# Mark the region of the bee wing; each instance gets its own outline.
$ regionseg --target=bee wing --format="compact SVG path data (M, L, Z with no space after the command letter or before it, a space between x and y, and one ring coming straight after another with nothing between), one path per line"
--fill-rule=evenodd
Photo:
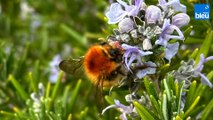
M70 59L61 61L59 65L59 68L63 71L67 73L71 74L75 76L80 76L83 72L82 64L83 64L84 57L84 56L77 59L72 59L72 58Z

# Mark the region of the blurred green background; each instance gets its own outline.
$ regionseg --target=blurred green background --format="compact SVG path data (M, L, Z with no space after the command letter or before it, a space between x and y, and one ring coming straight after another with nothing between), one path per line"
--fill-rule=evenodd
M96 88L86 79L79 80L63 73L62 72L57 74L58 82L50 82L51 73L54 69L58 70L57 66L51 66L51 62L56 55L62 57L58 60L58 64L61 59L66 59L70 57L77 58L84 55L89 46L99 42L98 38L105 38L112 33L112 29L116 27L115 25L108 25L105 17L104 12L109 4L109 0L23 0L0 0L0 119L12 119L16 118L21 120L26 119L55 119L60 120L71 119L93 120L102 118L108 120L115 119L115 116L119 116L119 112L115 112L116 110L112 109L106 112L104 116L99 116L101 106L97 105L95 96L96 92ZM207 1L200 1L193 0L189 1L181 1L188 7L188 13L191 18L191 22L187 27L192 26L193 35L185 32L186 38L185 43L186 49L180 51L180 52L172 64L174 65L182 60L188 60L191 53L197 48L206 48L202 51L207 56L213 55L213 47L212 42L213 36L209 36L213 30L212 9L211 10L211 19L208 21L199 21L194 19L193 3L203 3ZM200 105L206 102L209 102L213 96L212 90L205 88L206 90L201 99ZM111 97L124 101L124 95L128 93L128 90L112 92ZM206 66L206 71L212 71L213 67L213 62L208 62ZM44 84L44 93L38 87L39 82ZM41 103L40 112L36 112L36 103ZM157 0L146 1L147 4L156 4ZM43 96L42 103L32 98L38 98ZM32 97L32 93L35 93L36 97ZM211 0L211 7L213 8Z

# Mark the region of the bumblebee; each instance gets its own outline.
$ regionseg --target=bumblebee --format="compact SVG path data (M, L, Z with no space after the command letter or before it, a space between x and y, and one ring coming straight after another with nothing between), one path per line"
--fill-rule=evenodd
M63 60L59 65L60 69L61 69L66 72L75 75L79 68L83 66L83 70L84 70L86 75L93 84L98 86L99 87L107 87L107 88L118 85L119 81L127 74L124 67L122 63L122 58L124 51L121 46L119 42L105 42L98 45L95 45L89 48L84 57L78 58L80 59L75 59Z

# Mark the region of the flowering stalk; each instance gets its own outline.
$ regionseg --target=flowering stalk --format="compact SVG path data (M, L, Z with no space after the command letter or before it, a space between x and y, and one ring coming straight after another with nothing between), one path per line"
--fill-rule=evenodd
M110 41L119 41L122 45L125 52L123 56L123 62L129 72L130 71L135 76L140 79L147 75L152 75L156 74L156 68L162 66L162 64L158 64L158 61L152 60L146 58L162 56L160 55L163 54L165 59L170 63L172 58L177 54L179 47L179 42L177 41L174 43L170 43L171 40L179 40L183 41L184 37L182 32L180 28L188 24L190 20L189 16L184 12L186 7L179 2L179 0L175 0L167 2L164 0L159 0L159 5L151 5L147 6L143 0L135 0L132 5L131 2L127 3L121 0L117 0L117 2L111 4L110 9L106 13L107 18L109 24L118 24L118 28L115 33L115 35L111 35L108 39ZM184 8L179 11L179 7ZM162 52L158 52L161 48ZM145 69L140 67L145 66Z
M123 64L129 73L126 78L124 83L129 83L129 81L133 81L133 86L138 84L137 81L142 82L146 75L151 81L159 81L160 71L157 70L169 62L170 64L172 60L178 52L180 44L180 42L183 42L185 38L180 28L187 25L190 21L190 17L186 13L186 7L177 0L158 0L158 5L148 5L142 0L135 0L132 3L131 0L127 3L121 0L117 0L117 2L112 3L106 14L107 19L109 24L117 24L119 29L115 29L115 34L108 37L108 41L119 41L121 45L124 50L123 58ZM208 61L213 59L212 57L205 58L201 54L200 62L196 65L192 62L186 63L177 71L170 72L169 75L173 75L174 81L172 82L177 82L181 88L179 92L176 96L182 100L180 97L182 93L182 89L188 89L191 83L191 79L195 77L200 77L203 83L212 88L212 85L204 74L201 73L203 68L203 64ZM128 115L134 112L137 113L134 109L132 102L130 102L130 106L125 106L121 104L118 100L115 100L115 105L112 105L104 109L102 113L103 113L110 108L118 108L122 113L120 117L122 120L126 120ZM165 88L164 88L159 92L163 92L162 104L172 101L172 97L168 87L167 82L164 81ZM163 118L167 118L165 109L162 114L164 115ZM148 97L155 104L156 99ZM182 101L180 101L176 104L185 103ZM137 93L137 90L132 92ZM180 111L178 109L178 114ZM148 82L145 86L147 86ZM172 115L173 117L176 115Z

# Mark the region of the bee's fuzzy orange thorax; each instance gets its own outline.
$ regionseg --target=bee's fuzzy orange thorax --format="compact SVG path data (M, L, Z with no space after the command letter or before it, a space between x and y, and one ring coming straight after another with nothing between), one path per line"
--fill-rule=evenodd
M85 55L84 64L84 68L88 77L90 78L93 83L97 83L98 79L100 79L101 75L105 74L105 76L109 75L112 71L116 69L116 64L115 62L110 60L110 58L106 57L106 56L103 51L106 49L104 47L99 45L94 45L96 46L92 46Z

